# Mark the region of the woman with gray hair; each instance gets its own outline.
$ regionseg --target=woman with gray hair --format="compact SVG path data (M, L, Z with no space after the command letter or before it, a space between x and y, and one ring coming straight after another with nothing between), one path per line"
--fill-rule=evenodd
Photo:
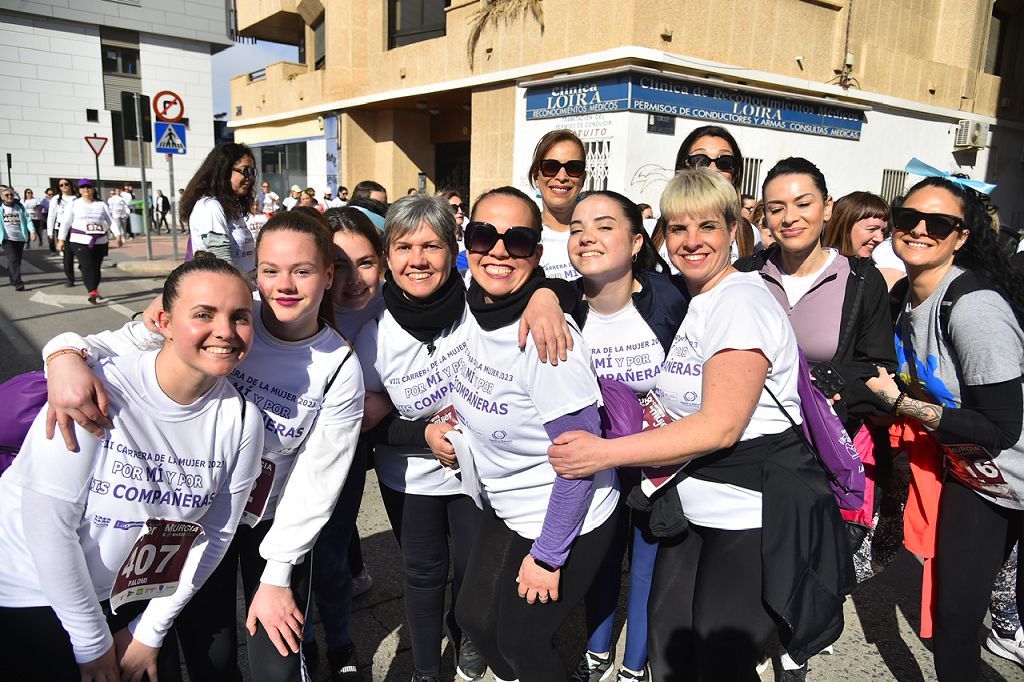
M399 417L377 431L386 442L375 448L375 463L383 502L402 552L405 575L405 603L415 668L414 682L438 680L449 560L453 565L452 604L458 595L480 514L470 497L462 494L460 480L445 473L456 460L449 444L446 462L432 453L427 440L438 427L428 421L451 405L451 384L466 346L466 318L465 287L454 266L458 245L455 219L446 199L417 194L401 198L389 208L383 230L388 269L383 290L386 311L364 326L356 342L367 391L387 394ZM480 679L487 670L482 659L454 622L449 623L449 636L455 645L459 674L466 680ZM537 315L531 328L562 329L563 311L549 293L537 292Z

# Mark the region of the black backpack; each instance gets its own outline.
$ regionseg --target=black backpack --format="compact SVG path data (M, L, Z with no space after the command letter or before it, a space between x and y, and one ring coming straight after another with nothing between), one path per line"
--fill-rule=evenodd
M964 271L961 275L953 280L948 287L940 303L939 316L941 334L944 338L949 339L949 325L952 308L960 297L973 292L983 290L994 290L1010 305L1018 323L1024 330L1024 317L1022 311L1018 310L999 287L970 271ZM895 284L890 293L890 309L894 326L901 312L909 289L909 279L905 277Z

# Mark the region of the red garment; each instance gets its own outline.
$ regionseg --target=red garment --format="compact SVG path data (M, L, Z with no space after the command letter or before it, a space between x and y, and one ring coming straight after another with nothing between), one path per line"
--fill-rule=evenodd
M920 637L932 638L933 570L932 561L935 555L937 525L942 484L943 454L939 444L923 426L912 420L897 420L890 428L891 447L907 452L909 458L912 477L904 514L904 544L907 549L924 560L924 567L922 579Z
M844 521L858 524L870 528L874 527L874 501L876 485L875 480L875 468L876 460L874 456L875 444L871 433L866 425L862 425L853 440L855 448L860 456L865 472L865 486L864 503L859 509L855 510L840 509L841 514Z

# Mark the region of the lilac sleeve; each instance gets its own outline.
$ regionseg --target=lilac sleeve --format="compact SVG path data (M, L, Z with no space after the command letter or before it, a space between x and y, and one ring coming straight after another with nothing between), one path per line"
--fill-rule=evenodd
M580 533L590 502L594 479L567 480L559 476L555 480L541 533L531 548L531 554L536 558L559 567L565 563L572 544ZM545 424L545 430L552 441L560 434L573 430L583 430L600 436L600 418L596 402L576 412L565 415Z

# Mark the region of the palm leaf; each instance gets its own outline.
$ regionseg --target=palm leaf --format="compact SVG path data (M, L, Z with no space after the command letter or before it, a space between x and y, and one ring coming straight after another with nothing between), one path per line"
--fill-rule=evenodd
M509 24L529 12L539 24L543 34L544 26L542 0L484 0L481 8L472 16L470 34L467 46L467 51L470 67L474 67L475 50L482 34L489 25L496 27L499 23Z

